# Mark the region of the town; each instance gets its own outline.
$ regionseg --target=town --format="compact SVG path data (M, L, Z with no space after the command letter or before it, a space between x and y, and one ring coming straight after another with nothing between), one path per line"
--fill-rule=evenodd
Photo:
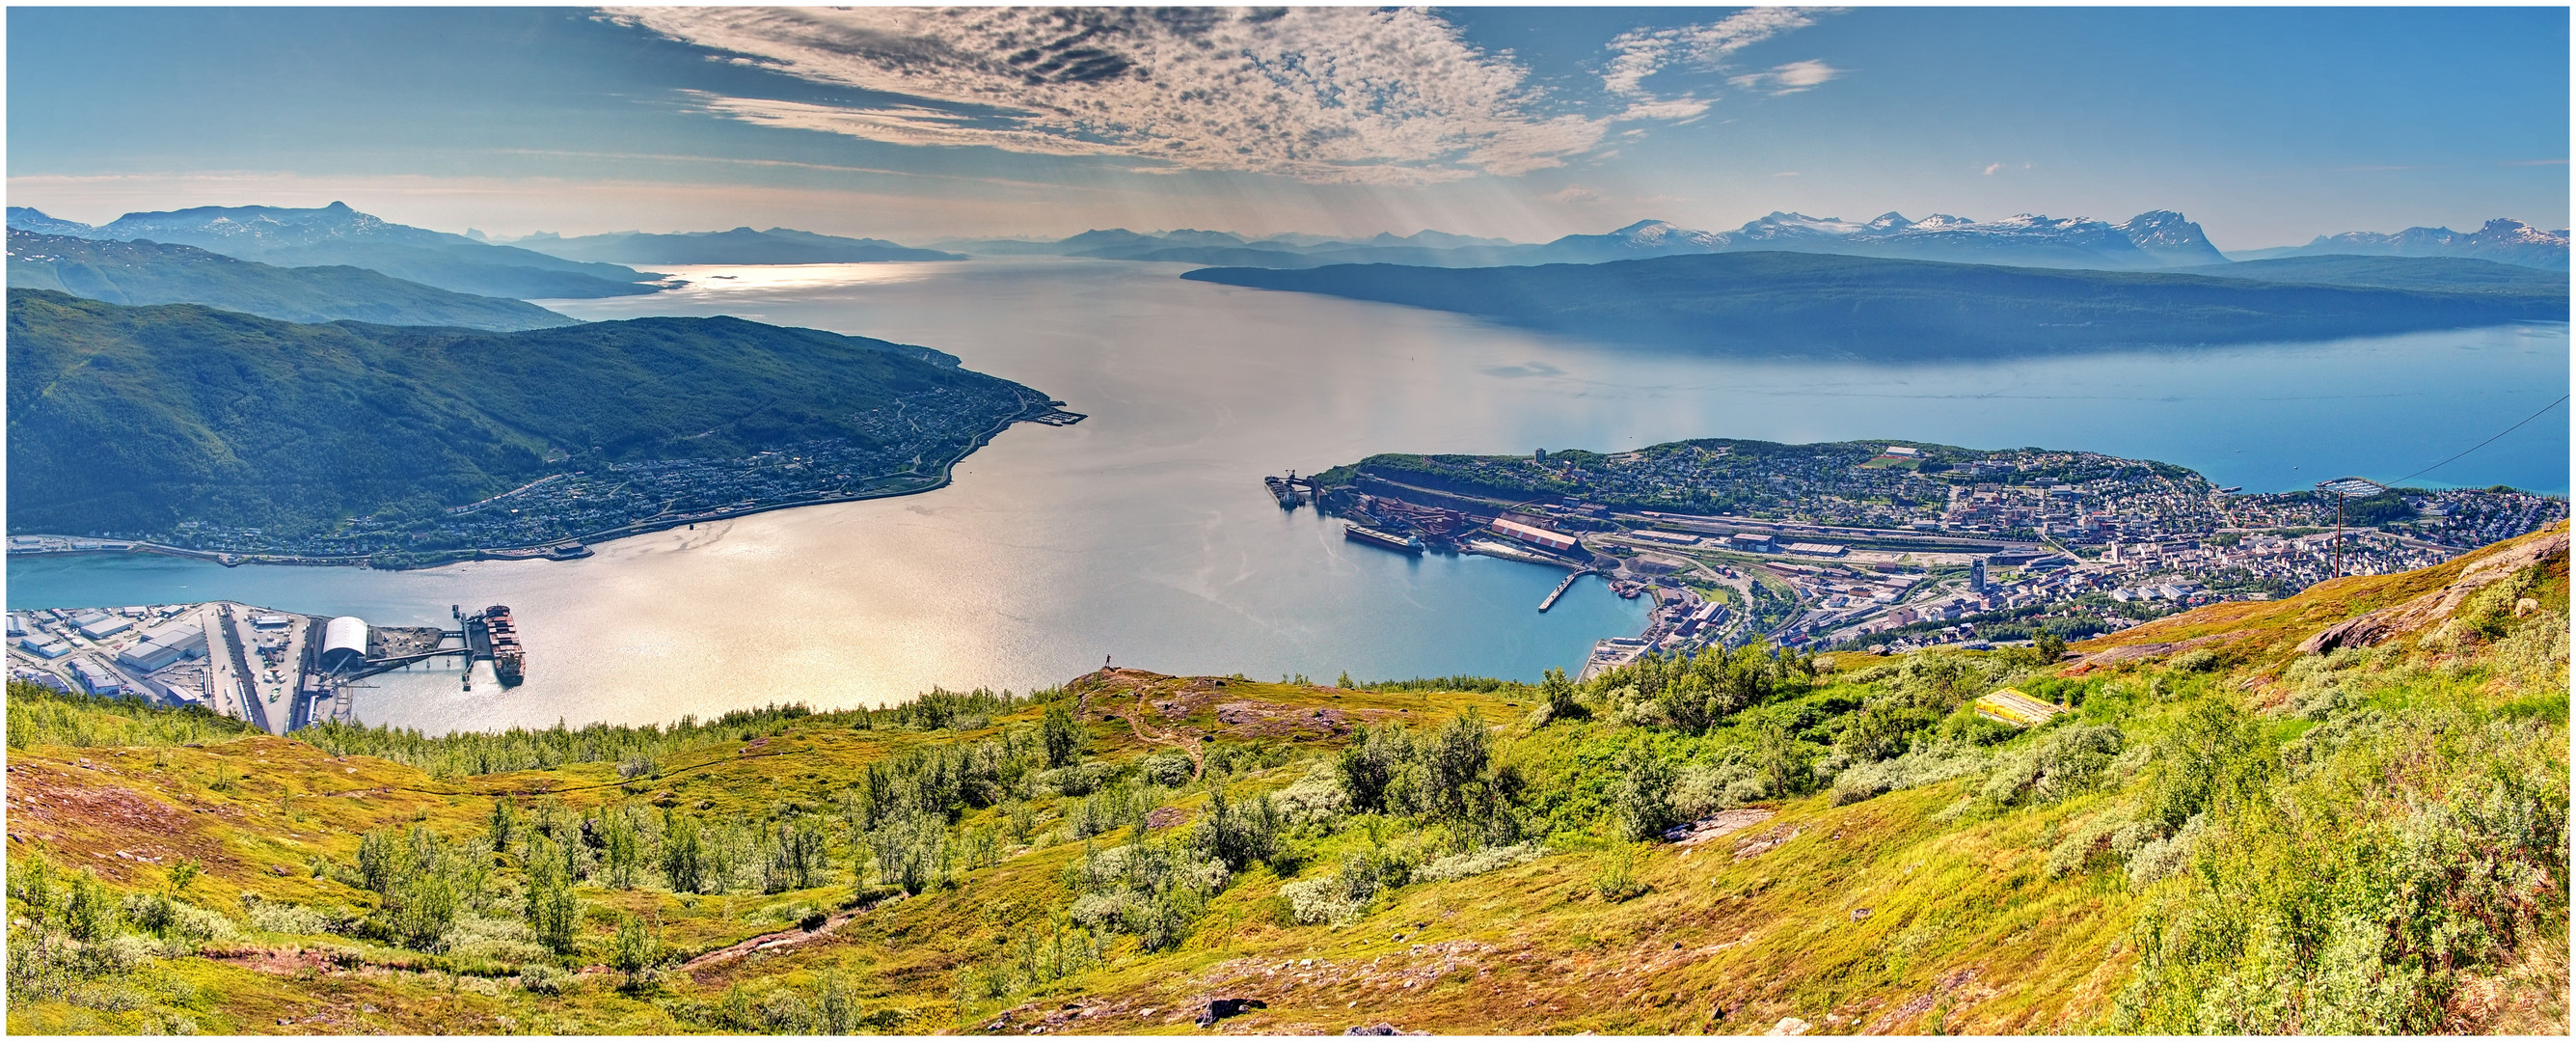
M1353 540L1401 551L1482 553L1568 568L1568 580L1597 573L1622 597L1651 596L1657 605L1643 634L1600 641L1585 674L1624 663L1643 653L1764 642L1799 648L1887 651L2090 637L2219 600L2274 600L2336 575L2385 574L2424 566L2567 518L2567 501L2506 488L2417 490L2346 478L2321 491L2246 494L2174 465L2091 453L2022 449L1986 452L1925 443L1855 442L1800 445L1711 438L1607 455L1577 450L1509 457L1384 455L1273 486L1288 509L1307 502L1350 520Z

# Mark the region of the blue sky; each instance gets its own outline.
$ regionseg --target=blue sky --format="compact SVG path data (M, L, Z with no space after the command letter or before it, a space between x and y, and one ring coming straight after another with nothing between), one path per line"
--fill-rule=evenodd
M1069 233L1109 225L1363 234L1424 228L1534 240L1653 218L1722 229L1777 209L1848 218L1941 212L1988 220L2021 212L2120 219L2147 209L2181 209L2229 250L2303 242L2316 234L2518 218L2552 229L2568 225L2568 12L2564 9L1295 9L1267 21L1233 10L1056 16L1031 9L758 10L17 8L8 11L8 201L94 222L131 210L215 204L350 205L405 223L506 234L784 225L917 241L952 235Z

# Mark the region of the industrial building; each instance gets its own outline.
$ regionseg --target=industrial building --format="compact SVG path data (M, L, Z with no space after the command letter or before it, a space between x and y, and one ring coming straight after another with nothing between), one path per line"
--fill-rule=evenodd
M133 626L132 620L103 613L96 613L76 620L77 631L83 636L93 640L99 640L125 631Z
M1756 533L1737 533L1727 537L1727 545L1729 549L1754 552L1767 551L1772 548L1772 537L1766 534Z
M19 647L40 658L48 660L58 658L72 650L68 643L42 634L29 634L19 638Z
M115 695L124 692L123 682L115 673L85 658L74 660L71 666L77 680L86 692L95 696Z
M323 647L317 663L324 672L347 672L364 666L368 640L368 627L363 619L353 616L340 616L332 619L325 625Z
M121 664L145 673L154 672L180 661L200 657L206 651L207 639L203 628L191 622L177 622L145 633L137 642L120 653L117 658Z
M1557 551L1569 551L1575 548L1577 541L1572 537L1553 531L1504 519L1498 517L1490 526L1498 533L1523 542Z

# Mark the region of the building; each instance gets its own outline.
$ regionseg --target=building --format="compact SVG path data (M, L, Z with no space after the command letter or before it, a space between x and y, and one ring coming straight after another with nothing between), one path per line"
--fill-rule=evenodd
M132 620L102 613L97 613L78 621L77 629L80 634L92 640L99 640L125 631L133 627Z
M1578 543L1574 538L1557 532L1500 518L1496 518L1491 527L1498 533L1523 542L1561 552L1573 550Z
M1902 458L1920 457L1920 450L1915 447L1890 445L1883 450L1884 455Z
M12 612L6 615L6 636L12 638L24 636L28 632L24 621L18 613Z
M49 660L57 658L73 650L68 643L39 634L30 634L20 637L19 644L22 649L40 658Z
M1982 593L1987 589L1986 568L1986 558L1978 557L1971 560L1968 576L1968 586L1971 591Z
M175 623L146 633L133 645L118 655L118 663L145 673L157 671L179 661L196 658L203 654L207 646L206 634L201 627L186 623Z
M1677 545L1697 545L1700 541L1700 537L1695 535L1646 529L1639 529L1629 533L1632 537Z
M1772 537L1761 533L1737 533L1727 537L1727 548L1736 550L1751 552L1765 552L1772 549Z
M1787 553L1825 557L1840 557L1846 553L1847 548L1843 545L1801 542L1788 544L1783 548Z
M323 646L318 662L320 668L327 672L341 672L361 666L365 660L369 634L367 625L363 619L353 616L341 616L329 620L325 627Z
M72 669L83 690L94 696L114 695L123 693L124 685L114 672L85 658L73 660Z

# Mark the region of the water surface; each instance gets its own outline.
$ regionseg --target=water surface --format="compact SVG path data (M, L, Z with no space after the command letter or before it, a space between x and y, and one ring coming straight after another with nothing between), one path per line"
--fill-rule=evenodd
M365 719L435 730L594 720L645 722L788 699L839 706L901 699L934 685L1025 689L1066 681L1114 656L1119 664L1177 673L1383 677L1472 673L1534 679L1545 667L1577 665L1593 639L1639 631L1643 610L1589 579L1543 616L1534 610L1561 572L1484 558L1408 558L1346 542L1310 510L1282 514L1258 481L1263 474L1313 470L1380 451L1525 452L1538 447L1617 449L1694 436L1798 441L1894 436L1988 448L2034 444L2163 459L2251 489L2292 488L2348 472L2393 478L2474 444L2568 389L2567 327L2529 326L2282 346L1905 367L1677 358L1515 331L1440 312L1179 281L1180 266L1043 259L960 263L687 269L691 288L650 297L545 302L579 318L725 314L924 344L1062 399L1091 418L1070 429L1017 425L959 465L953 486L920 496L789 510L617 541L582 562L483 562L419 572L220 566L147 556L11 558L9 607L231 599L394 624L444 623L450 605L512 604L531 647L528 684L505 695L484 678L465 694L454 671L388 675L358 701ZM2567 489L2567 424L2547 417L2419 482Z

